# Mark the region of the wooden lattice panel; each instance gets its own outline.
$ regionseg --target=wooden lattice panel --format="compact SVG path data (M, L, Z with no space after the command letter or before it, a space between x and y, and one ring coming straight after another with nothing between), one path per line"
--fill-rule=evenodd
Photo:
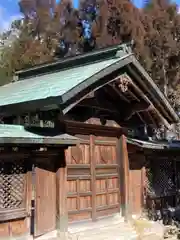
M147 190L148 194L151 196L155 196L159 197L160 196L164 196L171 195L175 190L175 182L173 168L173 164L172 160L168 159L169 158L164 158L163 160L157 161L150 160L149 168L148 168L146 173L147 175L146 179L147 183L146 182Z
M1 159L0 164L0 210L5 209L14 209L24 207L24 196L25 190L24 192L25 186L25 171L26 173L25 165L24 161L18 161L15 163L3 161Z

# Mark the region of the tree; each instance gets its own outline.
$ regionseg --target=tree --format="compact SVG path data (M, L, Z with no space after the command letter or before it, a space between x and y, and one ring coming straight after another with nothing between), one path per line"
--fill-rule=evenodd
M147 67L152 77L158 84L163 91L166 96L170 96L175 89L179 78L179 71L180 41L179 35L180 21L180 17L177 13L177 9L176 5L169 2L165 0L152 0L145 6L144 13L144 23L146 31L145 45L149 48L149 51L146 51L151 62L150 66Z
M94 47L97 48L105 47L111 45L118 44L129 41L133 39L135 41L136 47L135 49L137 56L140 56L141 49L143 45L145 31L144 33L144 27L141 20L142 16L140 11L133 5L131 1L127 0L117 1L119 0L90 0L88 1L82 1L80 5L80 12L83 20L85 20L89 22L91 29L91 36L90 40L94 42Z
M120 4L119 1L91 0L81 2L79 10L74 9L70 0L63 0L58 3L54 1L44 0L46 1L34 0L20 0L20 7L21 11L24 16L23 24L20 29L19 39L13 43L11 65L14 69L18 70L18 69L50 61L57 57L63 57L69 55L73 55L99 48L127 41L133 38L135 40L136 46L135 50L138 56L141 56L141 49L143 45L144 33L143 25L141 21L141 15L138 9L134 7L132 3L128 0L123 0ZM17 25L19 27L18 23L15 23L13 27Z
M13 53L17 53L16 57L12 61L14 62L14 66L16 70L24 68L30 66L36 65L44 62L51 61L56 57L63 57L66 55L73 55L79 53L79 49L81 48L80 39L81 41L81 26L79 23L79 18L78 11L73 8L71 1L63 0L56 4L56 1L50 0L43 1L37 0L20 0L20 7L21 11L24 16L23 26L21 27L21 31L18 40L13 44L12 51L12 57Z

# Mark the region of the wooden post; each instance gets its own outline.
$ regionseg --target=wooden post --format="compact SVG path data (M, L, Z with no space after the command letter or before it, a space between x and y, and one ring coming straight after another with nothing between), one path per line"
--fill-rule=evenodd
M58 237L62 240L63 240L67 239L68 235L68 222L67 203L67 170L65 156L65 150L62 150L62 154L60 154L60 158L58 161L56 176L57 176L57 182L56 180L57 186L57 225Z
M119 139L117 148L118 150L118 156L120 171L120 183L121 201L121 206L122 214L125 218L126 222L128 220L130 215L129 208L129 162L127 146L126 138L123 134Z
M90 135L90 153L91 169L91 180L92 196L92 221L96 221L96 185L95 187L96 182L94 181L96 181L95 170L96 159L94 153L95 150L94 137L93 135Z
M32 199L32 171L31 169L33 168L27 170L29 171L26 174L26 208L28 213L28 217L26 219L27 229L29 233L29 236L32 232L31 231L31 225L32 209L31 203Z

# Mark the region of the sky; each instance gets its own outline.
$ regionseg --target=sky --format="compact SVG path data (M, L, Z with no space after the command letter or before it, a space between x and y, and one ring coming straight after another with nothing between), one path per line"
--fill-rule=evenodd
M21 18L19 17L22 15L20 15L18 3L19 0L0 0L0 32L9 28L11 22L15 19ZM138 7L142 7L143 1L144 0L133 0L135 5ZM74 5L77 6L78 4L78 0L74 0ZM180 0L176 0L178 5L179 3L180 5Z

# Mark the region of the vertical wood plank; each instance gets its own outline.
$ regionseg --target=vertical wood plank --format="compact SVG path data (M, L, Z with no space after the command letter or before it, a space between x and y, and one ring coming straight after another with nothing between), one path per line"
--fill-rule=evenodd
M57 223L58 237L63 240L67 238L66 237L68 229L68 221L67 202L67 178L67 174L66 159L68 163L70 160L70 151L69 149L67 150L62 152L59 157L61 158L59 159L58 160L56 176L57 180L56 182L57 186ZM66 153L66 157L65 155Z
M122 214L125 218L127 221L130 215L129 202L129 162L127 146L126 138L123 134L119 139L117 148L118 158L120 170L120 182L121 198L121 202Z
M52 171L49 166L44 166L44 162L42 165L38 163L38 167L35 168L35 187L36 191L35 196L35 236L39 236L46 233L50 232L56 229L56 180L55 171ZM54 167L54 162L51 162L51 167Z
M93 135L91 135L90 138L90 156L91 172L91 181L92 197L92 221L96 221L96 184L95 186L96 179L95 164L96 166L95 150L95 140Z

